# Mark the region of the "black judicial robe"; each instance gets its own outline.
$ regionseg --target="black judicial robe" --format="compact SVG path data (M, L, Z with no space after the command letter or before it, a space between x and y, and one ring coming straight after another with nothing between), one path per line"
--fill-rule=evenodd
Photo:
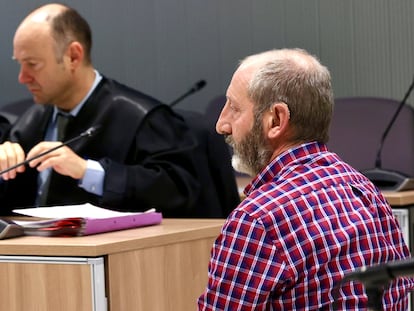
M225 143L224 136L217 133L215 129L215 124L211 124L204 114L196 112L177 109L175 111L184 117L184 119L196 138L197 142L196 152L195 156L197 160L197 173L201 181L202 188L201 193L201 198L202 202L208 202L209 209L205 208L204 211L208 217L227 217L234 208L240 203L240 199L234 170L231 164L231 153L228 145ZM215 206L214 210L211 206Z
M79 204L87 202L108 208L126 211L142 211L152 207L162 212L164 217L223 217L221 207L214 204L202 193L202 188L198 173L196 153L197 143L184 121L167 106L148 96L115 81L104 77L77 115L67 126L65 140L76 136L92 126L99 125L101 130L92 137L80 139L69 146L73 151L84 158L99 161L106 172L102 197L89 193L78 186L78 180L52 172L47 205ZM26 153L34 146L42 141L53 110L52 106L35 104L31 106L17 121L3 140L8 140L20 143ZM38 171L27 166L25 173L19 173L15 179L0 183L0 204L3 215L8 214L12 208L34 206L36 198Z

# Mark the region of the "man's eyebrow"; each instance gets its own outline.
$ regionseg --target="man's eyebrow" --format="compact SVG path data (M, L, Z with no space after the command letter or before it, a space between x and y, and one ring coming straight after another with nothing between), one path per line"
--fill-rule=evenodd
M24 58L20 60L18 59L14 56L12 56L12 60L17 61L26 61L39 60L39 58L29 56Z

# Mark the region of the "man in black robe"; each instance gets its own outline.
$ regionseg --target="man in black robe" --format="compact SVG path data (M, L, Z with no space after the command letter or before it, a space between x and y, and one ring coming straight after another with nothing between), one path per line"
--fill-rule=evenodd
M142 211L154 207L166 217L226 217L230 207L223 208L205 193L197 161L198 144L182 119L167 106L152 98L102 75L93 66L90 59L91 41L91 32L88 24L74 9L58 4L48 4L37 9L27 16L19 26L15 34L13 58L20 64L19 82L26 85L36 102L11 128L0 147L0 169L4 170L26 159L31 158L59 145L57 123L62 113L68 121L62 141L78 136L93 125L99 127L99 131L91 137L86 137L29 162L28 166L20 166L2 175L0 197L3 215L15 207L90 203L113 209L131 211Z

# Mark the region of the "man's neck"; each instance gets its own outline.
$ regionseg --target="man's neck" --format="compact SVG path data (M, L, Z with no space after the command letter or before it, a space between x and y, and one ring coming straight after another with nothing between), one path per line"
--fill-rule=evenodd
M95 80L95 71L93 67L88 67L83 70L76 73L76 76L73 77L74 81L71 86L66 93L68 97L60 102L55 104L56 107L63 111L68 112L74 109L83 100L90 90Z

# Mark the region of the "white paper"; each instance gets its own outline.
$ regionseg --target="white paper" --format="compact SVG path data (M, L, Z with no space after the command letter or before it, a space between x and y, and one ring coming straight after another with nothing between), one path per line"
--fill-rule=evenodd
M105 218L121 216L135 214L140 214L135 212L122 212L110 210L98 207L88 203L84 204L78 205L69 205L46 207L42 207L19 209L14 209L13 212L24 215L28 216L46 218L68 218L72 217L95 218ZM145 212L154 212L154 210L152 209Z

